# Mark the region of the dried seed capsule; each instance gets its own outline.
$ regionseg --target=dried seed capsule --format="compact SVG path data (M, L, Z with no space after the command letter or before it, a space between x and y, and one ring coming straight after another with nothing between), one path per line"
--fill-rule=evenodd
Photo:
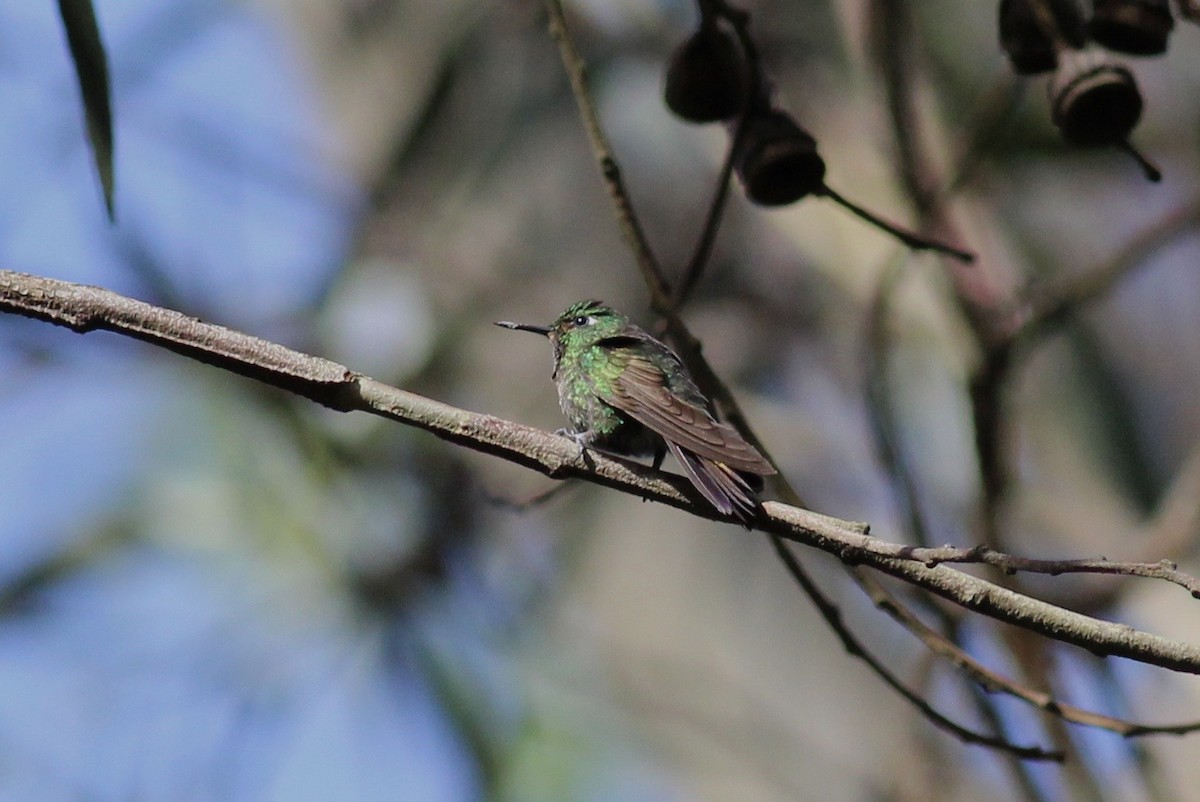
M750 201L761 206L781 206L798 201L809 195L828 198L868 223L877 227L914 249L935 251L969 263L975 258L972 253L922 236L895 224L851 201L829 187L824 180L826 164L818 153L815 139L803 129L785 112L764 105L755 107L748 118L734 154L734 169Z
M745 72L742 54L732 35L714 24L708 24L703 26L680 45L672 55L666 71L664 97L666 105L679 117L694 123L709 123L732 118L741 111L745 94Z
M1115 62L1081 54L1063 64L1049 86L1053 120L1067 141L1082 146L1113 146L1133 157L1149 181L1161 181L1162 173L1156 165L1132 146L1128 138L1140 117L1143 105L1142 97L1130 70Z
M1125 142L1140 118L1143 101L1132 73L1125 67L1115 62L1078 59L1062 65L1049 87L1053 121L1068 142L1084 146L1117 145Z
M1169 36L1174 26L1174 21L1167 0L1093 0L1093 15L1088 25L1092 37L1098 44L1115 51L1136 55L1158 55L1166 51Z
M1008 55L1013 71L1023 75L1043 73L1054 70L1058 64L1058 51L1065 46L1077 49L1083 47L1086 41L1085 23L1080 9L1075 0L1001 0L999 7L999 33L1001 46Z
M749 119L738 153L735 157L735 170L748 198L756 204L764 206L778 206L792 203L810 194L824 191L825 163L818 153L815 139L796 124L792 118L782 111L769 109L756 113Z

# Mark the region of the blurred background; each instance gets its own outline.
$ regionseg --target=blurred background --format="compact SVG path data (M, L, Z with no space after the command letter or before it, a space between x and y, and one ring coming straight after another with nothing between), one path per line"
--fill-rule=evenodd
M1076 767L1023 766L935 730L841 647L760 536L590 486L571 485L532 505L553 481L366 414L344 415L109 333L82 336L8 315L0 319L0 800L615 800L1200 799L1200 736L1128 742L1109 732L1072 730ZM561 426L546 342L493 328L494 319L549 322L572 300L601 297L651 326L647 296L600 181L539 2L524 0L95 0L110 62L116 130L116 225L108 224L85 140L77 81L53 3L0 4L0 267L102 286L333 359L389 383L450 403L553 430ZM980 490L966 383L981 358L942 260L913 254L821 198L771 212L750 206L735 189L711 263L684 315L791 481L814 510L869 523L888 541L912 537L893 469L880 459L867 392L869 324L887 333L886 365L878 371L932 543L978 543ZM1114 288L1021 358L1005 388L1016 477L1004 507L1005 546L1026 556L1172 560L1198 574L1193 486L1200 421L1200 233L1182 224ZM1181 21L1165 57L1135 61L1146 108L1134 138L1167 176L1153 186L1116 150L1070 150L1051 125L1043 79L1015 80L997 44L994 3L928 0L910 10L914 97L932 175L962 178L943 201L990 291L1011 301L1024 286L1097 270L1143 230L1194 206L1200 190L1200 28ZM698 236L727 141L721 126L685 126L661 103L663 63L696 22L686 1L580 0L567 7L600 110L641 219L670 277L678 275ZM819 141L831 187L895 220L916 221L870 31L880 3L745 2L779 100ZM1194 679L1064 648L1051 650L1051 686L1065 701L1156 724L1200 718L1200 687ZM875 610L832 559L801 554L853 628L894 672L954 718L987 729L971 687ZM1166 582L1041 578L1024 586L1063 605L1197 643L1200 607ZM959 641L999 671L1018 673L1010 642L991 625L966 620ZM1021 744L1055 736L1029 707L1000 698L991 722ZM883 278L895 281L885 320L872 310Z

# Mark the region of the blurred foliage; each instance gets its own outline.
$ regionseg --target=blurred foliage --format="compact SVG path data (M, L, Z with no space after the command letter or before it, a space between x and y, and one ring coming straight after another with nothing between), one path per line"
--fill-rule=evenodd
M114 202L113 131L107 61L95 16L90 0L59 0L59 8L79 83L85 114L89 139L107 211L112 217Z
M513 509L552 486L545 478L370 417L337 415L152 349L100 336L83 338L0 317L0 416L9 423L0 448L0 743L0 799L979 799L1022 798L1007 761L935 733L840 648L758 537L594 488L570 486L528 509ZM422 394L554 430L561 426L545 346L494 329L497 318L547 322L576 298L602 297L649 325L647 299L599 179L538 2L103 0L95 6L109 54L118 143L117 227L108 228L78 130L78 93L53 8L11 3L0 12L0 144L0 251L4 267L95 283L309 350ZM887 392L935 542L976 543L979 481L964 382L979 358L939 260L909 254L885 236L816 198L778 212L753 209L735 194L687 320L812 508L871 524L882 538L903 539L905 515L872 443L864 364L869 308L885 271L902 270L888 319ZM1133 235L1197 195L1198 29L1181 23L1167 58L1136 62L1147 108L1136 138L1168 176L1153 187L1115 150L1068 150L1051 125L1041 82L1015 83L996 44L992 4L935 0L912 6L918 112L962 235L1002 293L1096 268ZM1018 474L1007 515L1013 550L1029 555L1171 559L1198 573L1192 535L1145 555L1146 525L1200 433L1200 237L1193 231L1162 250L1020 363L1009 389ZM690 257L723 155L725 133L675 121L661 104L663 62L694 25L692 4L583 1L569 8L598 104L643 224L672 278ZM818 140L831 183L893 219L915 218L901 178L881 80L867 53L867 3L746 3L780 101ZM1055 651L1068 701L1143 720L1200 717L1194 680ZM1147 742L1141 754L1106 732L1081 735L1084 763L1110 799L1196 798L1195 739ZM970 689L873 610L830 559L813 565L852 626L892 667L955 717L976 721ZM1194 641L1195 605L1174 587L1046 580L1031 587L1101 604L1090 612ZM973 653L1004 671L1017 671L1001 637L980 625L964 636ZM1036 768L1032 783L1047 798L1065 798L1080 781L1060 768ZM1040 740L1044 726L1027 708L1000 705L1015 741Z

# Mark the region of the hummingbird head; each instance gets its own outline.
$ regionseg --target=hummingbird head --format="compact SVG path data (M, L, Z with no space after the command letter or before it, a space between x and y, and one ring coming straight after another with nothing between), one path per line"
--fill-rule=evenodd
M495 325L516 330L531 331L548 337L554 347L556 361L561 359L565 353L588 347L616 334L628 324L628 318L598 300L588 300L575 303L566 310L549 326L515 323L507 321L498 321Z

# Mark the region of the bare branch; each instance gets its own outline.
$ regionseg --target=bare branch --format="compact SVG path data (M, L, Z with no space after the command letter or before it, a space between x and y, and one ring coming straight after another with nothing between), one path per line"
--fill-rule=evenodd
M1072 723L1108 730L1128 738L1156 734L1184 735L1200 729L1200 721L1169 725L1155 725L1143 724L1109 716L1074 706L1056 699L1049 693L1038 691L1016 682L983 665L952 641L923 622L889 593L880 583L871 580L859 583L878 607L920 639L929 650L955 665L989 692L1002 692L1024 701L1047 713ZM865 576L858 572L856 578Z
M910 689L871 653L844 623L840 611L821 590L791 552L786 542L773 534L771 540L777 554L792 576L812 600L827 623L838 636L847 652L863 660L873 672L937 726L953 734L965 743L983 745L1006 752L1023 759L1063 762L1064 753L1038 747L1022 746L968 729L947 718L916 692ZM947 641L947 645L957 651L957 647Z
M729 141L713 198L700 235L674 295L674 306L677 311L686 302L708 263L725 210L737 155L741 149L747 128L746 124L756 100L763 91L763 75L757 46L748 31L749 15L724 3L709 1L699 3L702 15L724 18L733 30L743 57L743 74L744 93L743 106L729 132Z
M931 539L921 504L916 480L902 451L896 413L893 407L894 394L888 384L888 363L890 344L890 316L891 300L904 274L904 262L896 261L884 270L874 292L865 318L864 355L865 366L863 388L875 452L890 479L894 503L902 508L909 538L922 546L930 545Z
M524 513L541 506L556 498L575 485L568 482L563 482L553 485L547 489L523 499L514 500L489 493L485 493L484 498L489 505L514 512Z
M560 46L560 53L571 80L574 95L620 222L630 235L653 306L663 316L668 333L703 390L717 403L725 418L774 463L769 452L742 413L736 399L704 358L699 341L690 333L678 313L706 266L725 208L734 160L744 133L749 103L738 117L704 226L676 293L669 306L659 303L667 287L648 243L644 240L635 212L622 184L612 179L619 176L583 75L584 69L565 26L560 4L548 1L552 32ZM1025 748L965 729L941 715L929 703L906 687L866 650L842 623L840 614L807 576L797 557L790 552L776 534L771 538L782 561L845 645L849 653L864 660L873 671L911 703L936 726L951 732L967 742L985 744L1028 759L1062 759L1037 748ZM735 30L747 61L749 96L754 97L760 88L761 76L756 45L747 33L748 14L716 0L701 3L702 13L723 15ZM786 499L800 506L800 496L781 474L777 482ZM852 566L851 572L859 576L863 571ZM859 581L875 581L864 576Z
M866 572L851 570L850 575L876 606L919 639L930 652L955 666L968 678L990 693L1001 692L1022 700L1049 714L1071 723L1108 730L1129 737L1152 734L1184 734L1200 729L1200 722L1171 725L1146 725L1106 715L1058 701L1052 694L1018 683L980 663L958 643L928 625L890 593L877 578ZM920 509L914 480L900 451L894 428L894 412L891 407L891 394L886 386L886 368L889 301L902 274L903 264L895 264L885 270L874 295L867 318L866 393L877 451L893 482L897 503L907 510L908 528L922 545L928 545L928 529ZM932 556L945 550L933 549L914 549L913 556ZM997 566L1004 570L1015 566L1020 560L1007 559ZM979 550L956 551L964 557L979 556ZM1022 568L1034 569L1036 561L1024 561Z
M644 279L651 291L654 308L659 311L671 308L671 288L634 212L618 166L604 132L594 105L590 101L587 87L586 64L576 50L573 39L568 33L565 16L560 0L544 0L549 17L549 30L560 51L561 59L566 69L583 123L611 199L616 207L618 222L628 243L633 250Z
M710 259L727 203L734 167L734 161L746 129L747 108L739 117L731 132L724 161L718 176L716 188L708 210L701 234L677 287L673 299L675 309L682 307L693 291Z
M1050 333L1073 312L1105 295L1130 272L1145 264L1151 257L1180 238L1200 230L1200 198L1196 198L1163 217L1135 236L1109 261L1090 271L1070 276L1031 292L1027 301L1028 309L1024 322L1011 333L1010 342L1023 344Z
M386 385L338 364L99 288L9 271L0 271L0 309L61 325L82 332L109 329L286 390L339 411L361 410L423 429L447 441L520 464L554 478L576 477L681 509L698 517L735 523L706 504L687 479L595 452L585 463L574 441L506 420L461 409ZM848 564L868 566L922 588L967 609L1101 655L1119 656L1186 673L1200 673L1200 647L1076 613L995 585L942 564L931 567L910 558L914 547L886 542L868 535L866 526L768 500L752 527L830 553Z
M1153 565L1173 566L1173 561L1187 558L1194 554L1200 541L1200 442L1196 442L1176 474L1153 515L1126 539L1144 558L1140 561ZM1082 588L1074 586L1069 593L1056 594L1053 588L1047 588L1048 601L1065 602L1082 611L1109 610L1132 585L1127 582L1110 582ZM1195 586L1196 580L1189 578L1191 585L1179 583L1196 595Z
M886 232L914 251L928 250L954 258L965 264L972 264L976 258L974 253L928 238L906 229L890 221L854 202L826 185L814 194L826 197L861 219Z
M732 393L704 358L700 344L677 313L699 279L707 262L724 212L735 157L744 131L749 104L743 109L733 131L715 195L698 242L674 298L664 297L669 289L625 191L585 81L583 66L566 27L559 1L547 0L552 35L557 40L564 65L571 79L572 90L618 218L638 256L638 262L654 308L663 316L667 331L703 391L716 403L725 419L774 464L769 451L751 427ZM946 719L902 684L861 647L852 649L853 635L841 625L840 615L829 616L830 604L807 578L797 558L785 549L778 535L771 535L781 559L852 654L861 657L883 679L917 707L931 722L971 742L984 743L1011 751L1022 748L973 733ZM748 15L716 0L701 4L703 13L724 15L736 31L750 69L751 98L761 80L756 46L747 34ZM786 498L799 506L799 495L780 474L779 481ZM1040 758L1036 750L1027 755L1032 759Z
M1072 559L1054 560L1029 558L1009 555L982 544L971 548L963 548L947 545L936 547L906 547L905 556L932 567L941 563L982 564L994 567L1009 575L1021 572L1053 575L1078 573L1133 576L1165 580L1183 587L1195 598L1200 598L1200 580L1181 571L1173 561L1165 559L1157 562L1131 562L1111 561L1104 557L1093 559Z
M1147 543L1146 553L1167 555L1181 558L1194 552L1200 539L1200 441L1196 441L1162 497L1154 514L1144 525L1135 541Z

